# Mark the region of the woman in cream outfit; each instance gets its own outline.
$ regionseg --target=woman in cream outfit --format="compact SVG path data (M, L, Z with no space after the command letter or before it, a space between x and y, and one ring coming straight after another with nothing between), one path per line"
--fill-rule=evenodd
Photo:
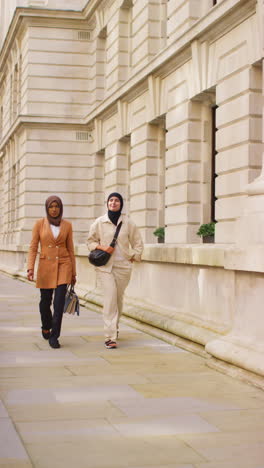
M139 230L133 221L121 213L123 206L123 197L118 193L115 192L110 194L107 200L108 213L98 218L91 226L88 239L88 246L89 250L100 249L106 251L112 255L106 265L100 267L96 267L97 274L102 286L104 295L103 314L105 338L105 346L109 349L117 348L117 343L119 320L122 312L123 296L130 279L133 261L140 262L143 249L143 242ZM122 225L120 230L115 248L110 247L117 226L122 220Z

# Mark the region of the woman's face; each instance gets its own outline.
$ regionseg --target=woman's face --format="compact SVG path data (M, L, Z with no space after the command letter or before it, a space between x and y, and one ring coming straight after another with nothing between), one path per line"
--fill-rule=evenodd
M114 196L110 198L108 202L108 209L115 212L120 210L121 204L120 199Z
M55 201L53 202L52 202L48 208L48 212L51 217L55 218L59 216L60 214L60 208L57 202Z

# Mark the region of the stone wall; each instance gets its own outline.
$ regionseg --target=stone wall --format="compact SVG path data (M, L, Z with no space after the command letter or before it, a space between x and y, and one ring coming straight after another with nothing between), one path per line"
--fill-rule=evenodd
M49 194L55 193L62 197L65 207L65 216L73 222L78 266L78 290L89 306L100 307L102 300L93 269L88 264L85 242L91 222L105 211L105 200L111 191L121 191L125 200L125 210L139 226L146 245L142 264L136 265L127 293L125 313L139 323L152 326L203 346L210 355L262 375L262 289L264 265L261 260L264 228L262 155L263 149L263 87L262 0L132 0L91 0L75 4L75 11L70 11L58 1L42 1L42 8L34 9L33 2L21 4L6 3L0 20L10 27L0 55L0 160L0 214L1 269L15 275L24 276L26 254L34 221L44 215L44 201ZM200 224L217 220L214 246L206 246L196 234ZM165 227L165 244L158 244L153 232L158 227ZM254 307L254 320L250 321Z

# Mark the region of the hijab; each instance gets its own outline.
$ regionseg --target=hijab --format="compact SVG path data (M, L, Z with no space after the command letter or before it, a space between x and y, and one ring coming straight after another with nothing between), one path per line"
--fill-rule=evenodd
M107 206L108 208L108 203L110 199L110 198L115 197L119 199L120 201L120 210L116 211L112 211L108 209L108 216L111 222L115 225L117 225L118 220L121 214L121 213L123 206L123 198L119 193L115 192L112 192L108 197L107 202Z
M47 214L47 218L50 224L57 226L59 226L61 222L63 211L63 205L61 199L57 196L53 195L49 197L48 197L45 203L46 212ZM55 218L49 215L48 209L53 202L55 202L58 204L60 211L59 216L58 216Z

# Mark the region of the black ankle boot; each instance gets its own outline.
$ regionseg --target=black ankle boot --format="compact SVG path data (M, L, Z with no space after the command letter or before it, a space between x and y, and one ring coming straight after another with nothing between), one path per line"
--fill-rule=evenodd
M46 330L42 328L42 335L45 340L48 340L50 337L50 330Z
M50 348L51 347L53 348L56 349L60 348L60 344L58 340L58 339L50 338L49 341Z

